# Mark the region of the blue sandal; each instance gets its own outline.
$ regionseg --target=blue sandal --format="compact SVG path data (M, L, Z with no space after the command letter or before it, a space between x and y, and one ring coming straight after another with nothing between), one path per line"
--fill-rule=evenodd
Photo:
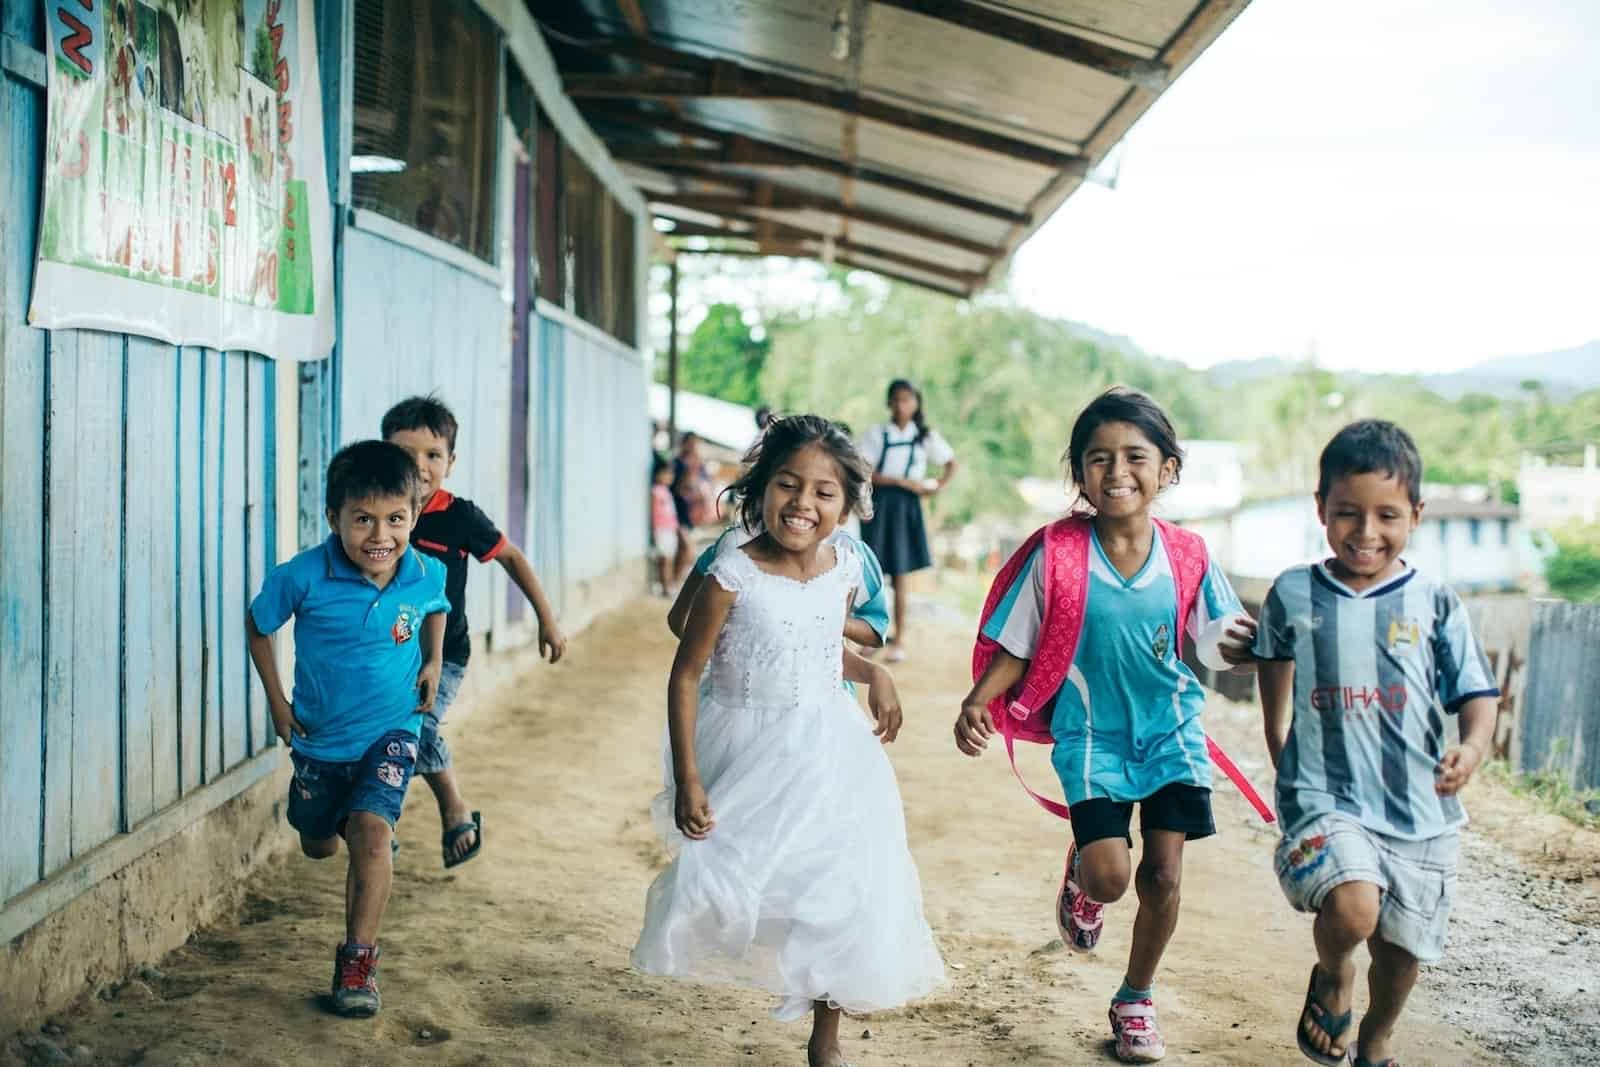
M477 855L481 849L483 841L482 825L480 812L473 811L469 820L452 827L442 835L442 846L443 864L446 869L462 864ZM475 834L474 842L467 851L459 855L455 855L453 850L459 839L467 833Z
M1352 1049L1350 1053L1350 1061L1353 1067L1399 1067L1399 1059L1392 1057L1379 1061L1372 1061L1361 1056Z
M1342 1048L1338 1054L1325 1053L1317 1049L1309 1040L1306 1029L1305 1014L1309 1012L1315 1025L1328 1035L1335 1045L1341 1045L1350 1028L1353 1010L1334 1015L1316 996L1316 978L1319 968L1314 964L1312 968L1302 1012L1296 1031L1297 1044L1300 1050L1307 1058L1326 1067L1341 1067L1349 1062L1350 1050ZM1384 1065L1369 1065L1369 1067L1384 1067Z

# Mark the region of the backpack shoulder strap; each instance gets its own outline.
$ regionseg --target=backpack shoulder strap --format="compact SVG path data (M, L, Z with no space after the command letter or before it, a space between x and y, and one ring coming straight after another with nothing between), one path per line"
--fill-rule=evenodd
M1177 594L1179 641L1186 627L1209 565L1209 556L1205 540L1196 533L1158 518L1155 522L1159 528L1168 558Z
M1087 599L1088 583L1089 522L1081 517L1068 517L1052 523L1044 530L1042 562L1044 567L1045 603L1041 623L1040 642L1019 690L1009 709L1013 717L1026 718L1039 710L1058 692L1070 669L1081 634Z

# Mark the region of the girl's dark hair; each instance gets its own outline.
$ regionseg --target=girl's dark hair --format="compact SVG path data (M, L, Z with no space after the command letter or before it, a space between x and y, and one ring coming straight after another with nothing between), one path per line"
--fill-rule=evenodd
M1096 430L1105 423L1122 422L1133 425L1160 450L1163 460L1174 459L1177 465L1171 484L1177 484L1184 457L1175 429L1163 409L1145 393L1125 386L1113 386L1094 399L1079 415L1073 426L1065 459L1068 463L1074 486L1081 488L1084 483L1083 457Z
M1369 473L1381 473L1394 478L1403 485L1413 506L1421 502L1422 462L1415 441L1403 428L1388 420L1364 419L1349 424L1339 431L1324 448L1319 460L1319 480L1317 495L1325 500L1334 482L1348 476Z
M931 430L926 421L923 412L923 397L919 388L910 380L901 378L893 380L890 384L886 393L886 403L892 403L895 392L902 390L909 391L916 398L917 406L912 416L913 423L917 426L918 434L913 443L920 444L927 437Z
M818 445L830 454L839 468L847 512L854 511L863 519L871 517L871 469L842 425L817 415L776 416L769 422L766 433L744 456L744 472L725 492L729 496L745 529L753 533L760 529L764 494L769 483L781 465L796 451L809 445Z
M651 478L652 480L664 470L670 469L673 465L671 460L657 453L652 453L652 459Z

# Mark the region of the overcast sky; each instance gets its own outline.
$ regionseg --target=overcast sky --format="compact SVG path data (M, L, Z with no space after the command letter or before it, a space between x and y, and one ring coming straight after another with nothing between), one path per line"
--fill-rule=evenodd
M1128 335L1150 352L1202 366L1226 359L1311 354L1328 367L1428 371L1457 369L1486 358L1569 347L1600 336L1600 4L1591 0L1256 0L1125 137L1117 189L1085 184L1018 254L1012 276L1013 292L1032 308Z

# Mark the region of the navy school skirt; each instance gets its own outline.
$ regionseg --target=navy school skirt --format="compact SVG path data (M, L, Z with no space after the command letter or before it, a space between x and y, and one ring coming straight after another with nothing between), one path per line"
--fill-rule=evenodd
M862 540L877 554L885 574L893 576L917 571L931 566L931 557L920 496L909 490L893 487L875 487L873 491L874 517L861 523Z

